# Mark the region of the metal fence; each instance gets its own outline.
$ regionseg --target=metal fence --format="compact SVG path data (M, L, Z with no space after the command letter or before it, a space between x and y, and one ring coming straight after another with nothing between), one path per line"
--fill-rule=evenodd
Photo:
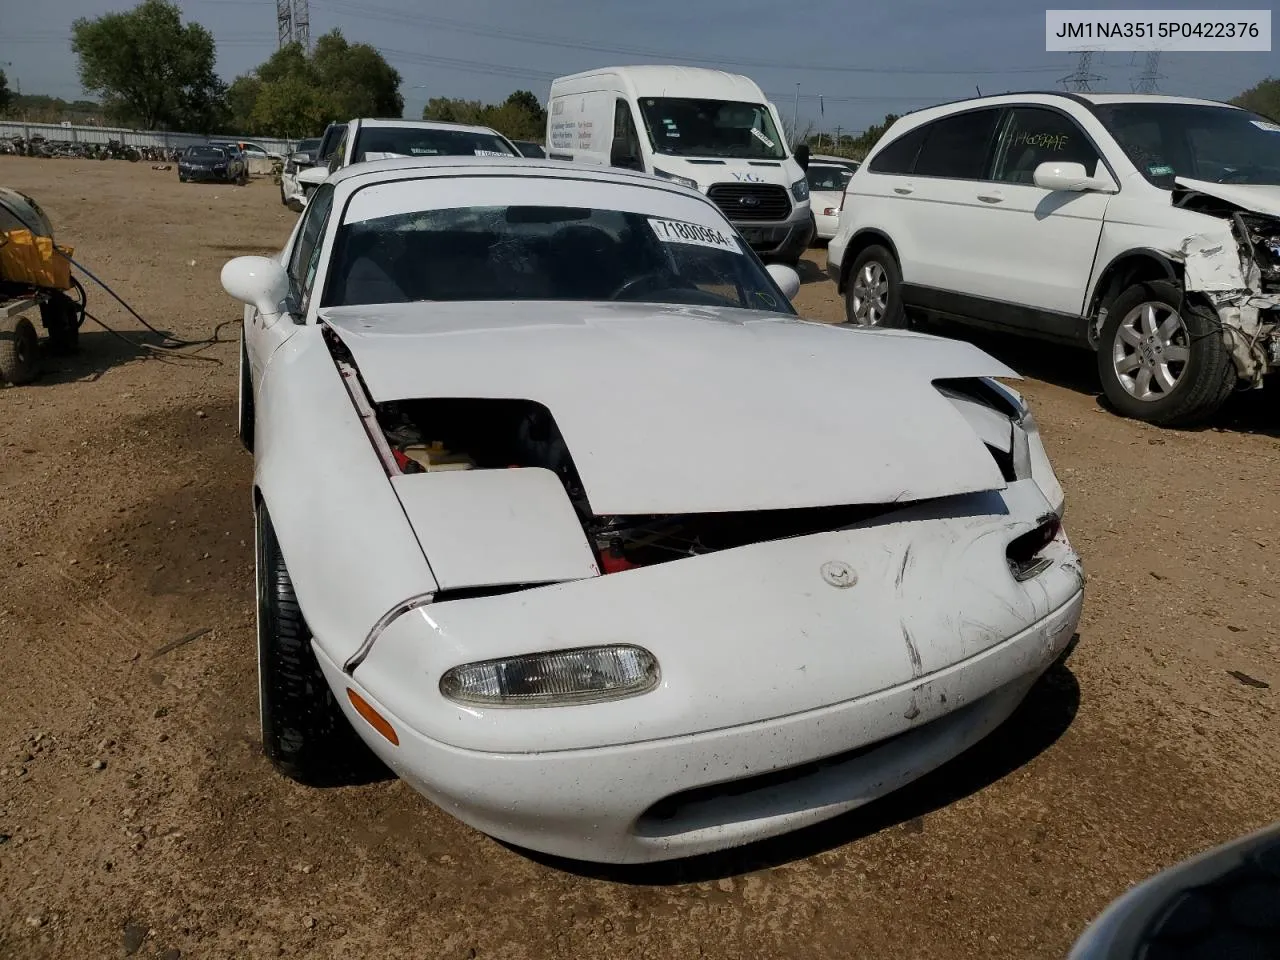
M246 140L260 145L269 151L287 155L297 141L236 135L216 135L204 136L196 134L133 130L122 128L0 120L0 139L44 137L48 140L78 143L106 143L112 139L126 145L140 147L145 146L181 148L214 140Z

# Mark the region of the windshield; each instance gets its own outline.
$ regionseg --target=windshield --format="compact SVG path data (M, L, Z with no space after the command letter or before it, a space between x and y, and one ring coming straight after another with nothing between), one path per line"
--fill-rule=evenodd
M187 151L187 158L192 159L207 160L214 161L225 160L226 155L222 149L211 147L189 147Z
M642 115L655 152L671 155L783 160L787 153L766 105L740 102L678 98L642 98L640 102Z
M1096 108L1097 115L1135 165L1149 181L1167 189L1172 187L1175 177L1222 183L1280 185L1280 126L1252 112L1225 106L1150 102L1103 104Z
M839 166L822 166L811 164L806 175L811 192L843 192L852 175L853 171L847 168Z
M352 162L400 157L459 155L472 156L517 156L504 140L496 134L450 129L377 127L363 127L358 132Z
M323 306L439 301L480 301L513 300L649 302L744 308L794 313L788 302L752 253L726 222L697 224L605 209L513 205L453 208L410 212L342 225L337 235Z
M320 138L308 139L300 141L297 146L295 152L313 152L317 150L321 143Z

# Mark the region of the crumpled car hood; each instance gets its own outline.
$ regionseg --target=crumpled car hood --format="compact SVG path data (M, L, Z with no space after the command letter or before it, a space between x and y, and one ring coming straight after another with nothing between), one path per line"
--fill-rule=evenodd
M1006 483L989 451L954 405L931 384L940 378L1016 377L1015 372L970 344L907 332L852 329L752 311L679 306L547 302L435 303L323 308L320 315L345 342L374 401L437 397L526 399L549 409L566 443L595 514L670 514L902 502L1004 488Z
M1175 182L1178 186L1214 197L1240 206L1251 211L1272 216L1280 216L1280 186L1274 185L1218 183L1185 178L1176 178Z

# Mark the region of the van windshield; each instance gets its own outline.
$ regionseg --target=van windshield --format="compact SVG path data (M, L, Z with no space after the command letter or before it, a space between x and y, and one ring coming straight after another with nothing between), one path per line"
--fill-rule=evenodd
M641 111L655 152L669 155L781 160L788 156L767 105L742 102L683 98L640 98Z

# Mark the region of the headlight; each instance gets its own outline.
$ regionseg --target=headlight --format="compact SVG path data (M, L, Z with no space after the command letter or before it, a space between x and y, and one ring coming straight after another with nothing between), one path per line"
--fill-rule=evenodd
M791 193L797 202L801 202L809 198L809 186L806 179L802 179L797 181L790 186Z
M476 706L510 707L563 706L624 698L648 692L659 684L658 661L645 649L629 645L610 645L548 652L466 664L449 669L442 676L439 687L444 697L459 703Z
M653 172L655 176L672 181L695 190L699 189L697 182L692 179L667 172L657 168L654 168Z

